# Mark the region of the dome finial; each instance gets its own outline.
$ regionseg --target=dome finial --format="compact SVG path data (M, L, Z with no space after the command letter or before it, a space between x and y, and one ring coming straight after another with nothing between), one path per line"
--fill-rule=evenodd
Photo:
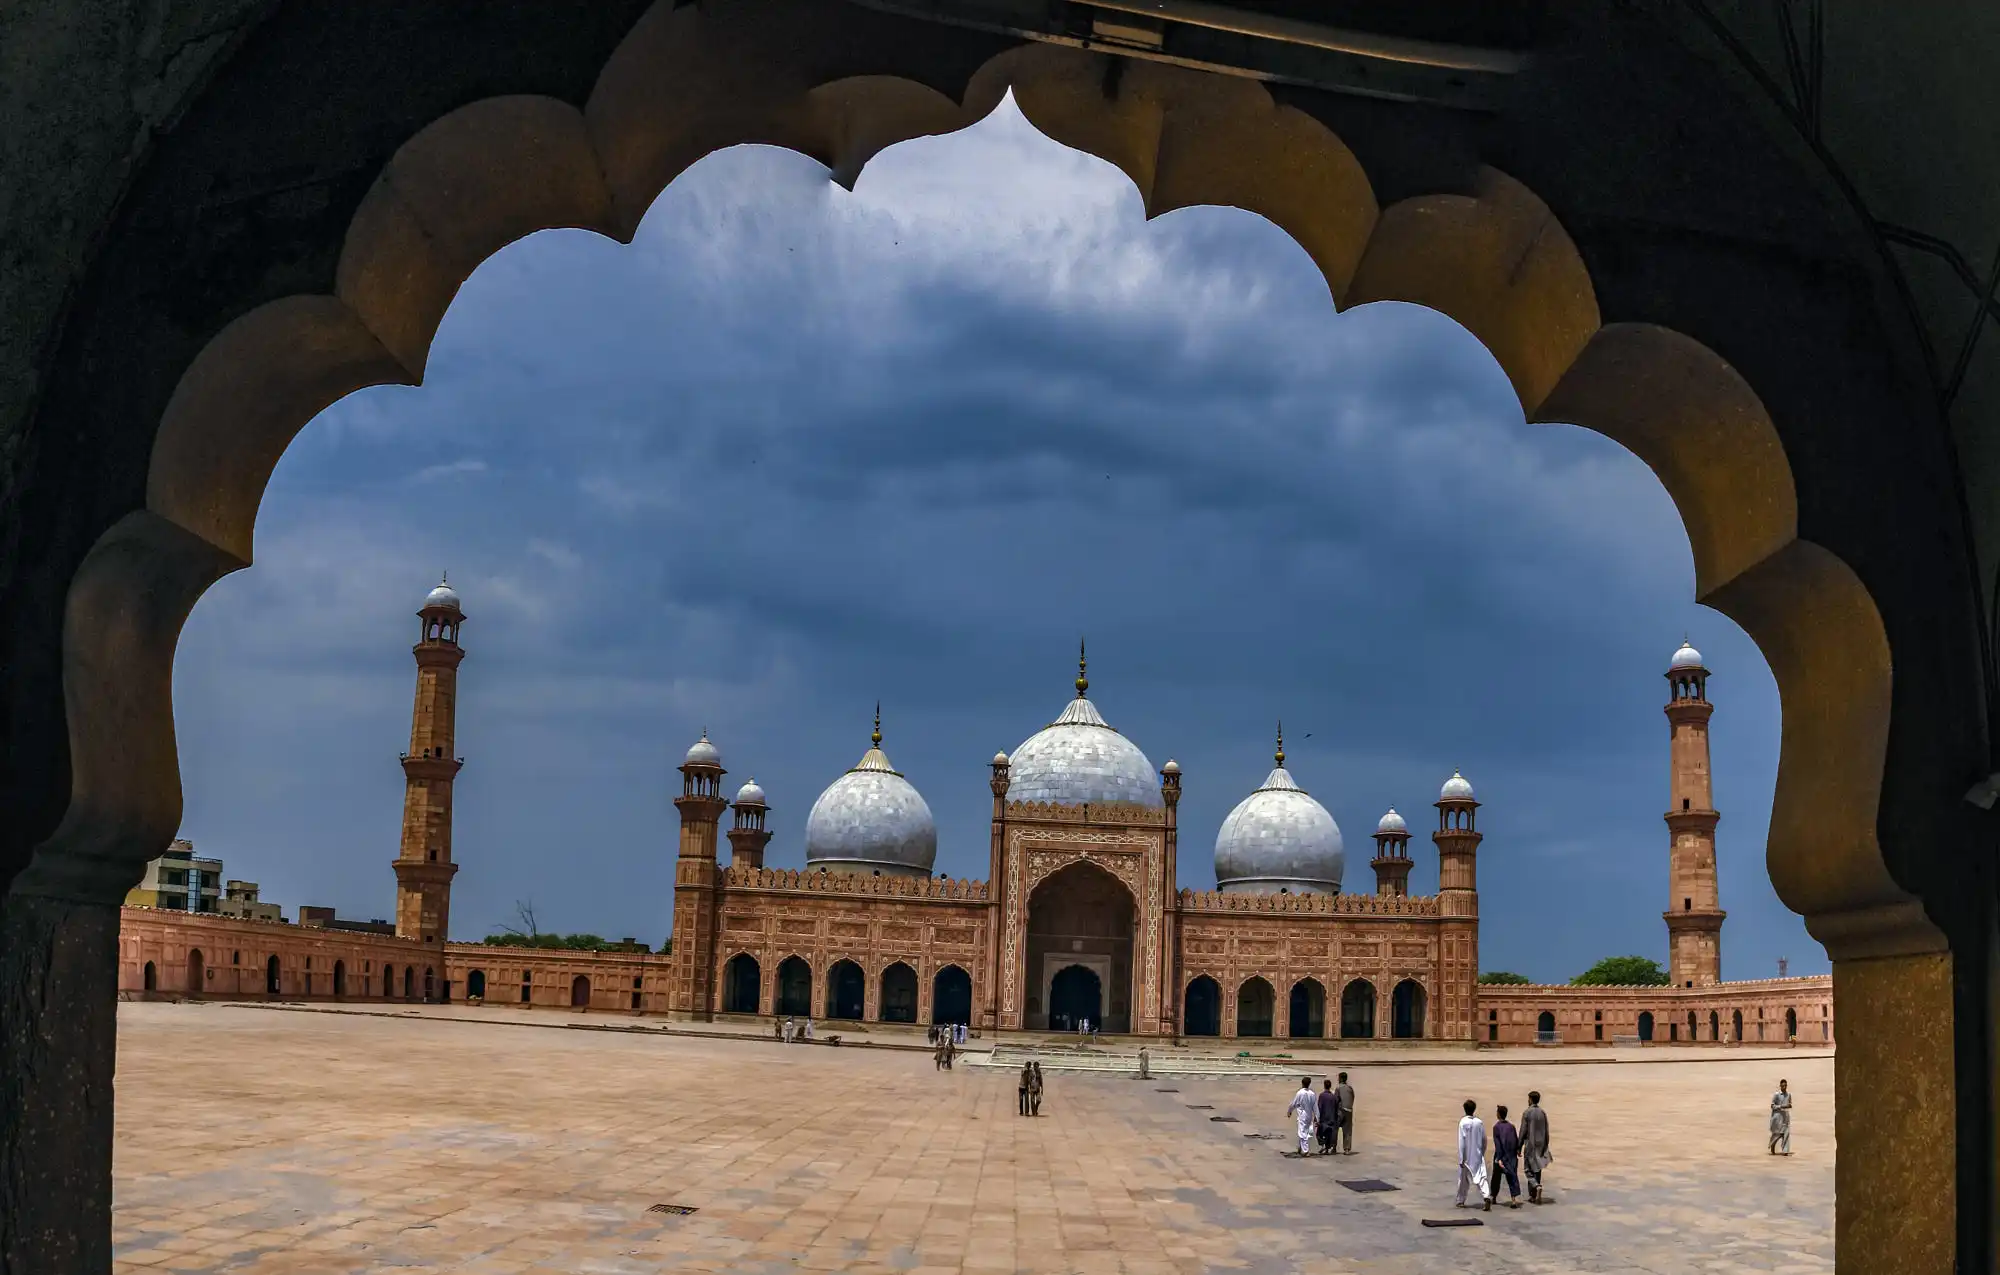
M1085 639L1080 636L1079 647L1079 672L1075 682L1077 698L1084 699L1089 685L1087 677L1087 665Z
M871 743L878 748L883 738L880 729L881 717L880 703L878 699L875 709L874 726L871 736Z
M1275 756L1275 763L1280 768L1284 767L1285 757L1283 741L1282 720L1280 719L1277 725L1277 740Z

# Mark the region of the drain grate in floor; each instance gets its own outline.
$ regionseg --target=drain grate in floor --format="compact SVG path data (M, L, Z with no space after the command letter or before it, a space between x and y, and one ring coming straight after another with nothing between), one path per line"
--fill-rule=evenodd
M1361 1180L1339 1180L1339 1185L1356 1192L1375 1192L1396 1191L1400 1189L1380 1179L1365 1179Z
M651 1205L646 1212L681 1216L692 1215L698 1211L697 1207L675 1204L662 1204Z
M1222 1123L1239 1123L1238 1118L1227 1116L1210 1116L1211 1122Z
M1195 1110L1214 1110L1213 1104L1187 1104L1188 1109Z

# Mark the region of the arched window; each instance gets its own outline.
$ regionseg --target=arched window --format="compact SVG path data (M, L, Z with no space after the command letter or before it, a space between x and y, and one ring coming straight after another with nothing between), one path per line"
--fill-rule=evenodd
M1651 1042L1654 1037L1654 1015L1649 1011L1642 1011L1638 1017L1638 1037L1641 1042Z
M1343 1038L1366 1038L1375 1036L1376 991L1372 983L1365 979L1356 978L1344 987L1341 1000L1341 1026L1340 1033Z
M1275 998L1271 984L1260 977L1251 977L1240 986L1238 997L1237 1036L1245 1037L1270 1037L1273 1033Z
M484 971L480 969L473 969L468 972L467 979L467 994L469 998L483 1000L485 993L485 985L486 977Z
M1539 1043L1554 1043L1558 1040L1556 1018L1552 1011L1543 1010L1538 1014L1537 1023L1537 1039Z
M805 960L795 955L786 958L778 968L776 1013L785 1016L804 1017L812 1014L812 976L810 967Z
M155 963L151 961L146 961L142 970L143 990L149 992L157 990L157 973Z
M761 969L756 959L747 953L738 953L725 964L723 983L723 1012L754 1014L758 1012L761 980Z
M937 1024L970 1024L972 999L972 985L970 975L958 965L947 965L938 970L933 981L932 1023Z
M865 994L865 978L859 965L853 961L844 959L834 963L828 970L825 1015L828 1019L859 1020L863 1017Z
M1190 981L1184 997L1184 1034L1191 1036L1220 1036L1221 995L1219 986L1213 978L1203 975Z
M1289 998L1289 1021L1288 1034L1295 1038L1319 1038L1325 1036L1325 1017L1326 995L1323 985L1317 980L1309 977L1300 980L1292 986Z
M573 1008L590 1008L592 993L589 977L582 975L578 975L573 978L571 985L570 1003Z
M880 1018L883 1022L906 1023L914 1024L917 1020L917 977L913 968L902 962L894 962L883 970L880 981Z
M1421 985L1414 980L1406 979L1398 983L1392 994L1392 1037L1408 1039L1423 1038L1425 1031L1426 996Z

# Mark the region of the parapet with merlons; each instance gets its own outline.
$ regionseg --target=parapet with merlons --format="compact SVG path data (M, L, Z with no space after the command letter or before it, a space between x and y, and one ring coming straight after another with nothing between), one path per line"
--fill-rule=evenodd
M1367 894L1290 894L1228 893L1183 889L1178 896L1181 911L1221 913L1264 913L1302 915L1349 916L1435 917L1439 915L1438 896L1394 896Z
M885 897L979 903L988 901L988 887L985 881L964 878L891 876L810 870L731 866L723 871L720 884L726 889L783 891L856 897Z

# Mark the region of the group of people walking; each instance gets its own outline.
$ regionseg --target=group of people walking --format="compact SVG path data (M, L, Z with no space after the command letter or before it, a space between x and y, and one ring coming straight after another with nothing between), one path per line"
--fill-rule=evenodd
M1043 1077L1039 1062L1030 1061L1023 1064L1018 1084L1019 1114L1023 1116L1038 1116L1043 1090Z
M1338 1073L1338 1082L1324 1079L1322 1091L1315 1095L1309 1078L1301 1078L1301 1086L1287 1111L1297 1120L1298 1154L1304 1156L1311 1153L1313 1137L1317 1134L1318 1154L1353 1154L1352 1142L1354 1091L1348 1081L1348 1073ZM1335 1145L1337 1136L1343 1146L1339 1151Z
M1497 1106L1491 1141L1491 1172L1488 1168L1488 1134L1473 1099L1465 1099L1458 1134L1458 1184L1455 1207L1467 1207L1469 1193L1476 1186L1482 1210L1490 1210L1502 1179L1510 1191L1509 1207L1520 1207L1521 1186L1520 1171L1525 1171L1529 1202L1543 1204L1542 1173L1553 1159L1549 1144L1549 1125L1546 1112L1541 1108L1539 1091L1531 1091L1518 1128L1508 1120L1508 1107Z
M786 1017L778 1022L776 1035L784 1044L808 1042L813 1041L813 1023L809 1017L800 1022L791 1017Z
M934 1051L935 1067L939 1070L952 1070L958 1047L966 1039L966 1030L963 1024L941 1024L932 1026L929 1031L929 1039Z

